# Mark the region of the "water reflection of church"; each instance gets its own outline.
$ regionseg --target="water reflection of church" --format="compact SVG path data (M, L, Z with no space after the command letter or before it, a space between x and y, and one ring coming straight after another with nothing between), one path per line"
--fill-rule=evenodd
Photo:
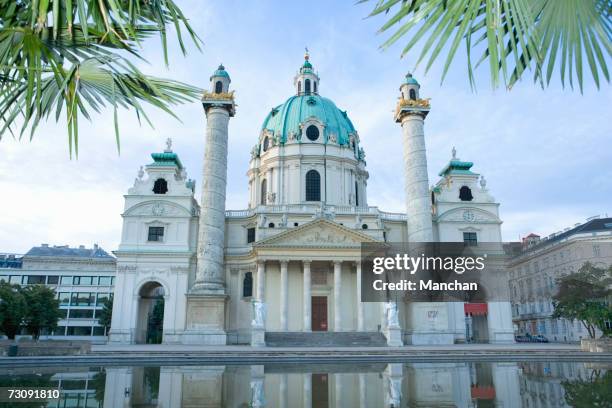
M519 369L516 363L499 363L441 363L334 365L304 365L206 366L106 368L106 389L104 397L104 407L324 407L501 407L508 408L521 406L519 395Z

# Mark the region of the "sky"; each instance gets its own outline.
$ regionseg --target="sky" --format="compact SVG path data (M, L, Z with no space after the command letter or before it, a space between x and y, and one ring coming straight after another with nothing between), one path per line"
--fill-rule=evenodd
M360 135L369 173L368 204L389 212L405 212L401 130L392 115L404 75L413 68L417 53L401 58L401 43L382 52L379 47L387 35L376 33L386 17L366 18L374 3L356 4L352 1L311 1L307 2L218 0L214 1L176 0L205 44L201 53L191 45L185 58L171 41L170 66L165 67L158 38L146 41L142 54L149 63L136 63L147 74L183 81L204 88L209 86L208 77L221 62L230 74L238 111L229 124L229 143L227 209L247 208L247 172L251 147L256 143L263 119L272 107L282 103L294 93L292 80L303 59L305 45L309 48L311 62L320 75L320 94L331 99L348 114ZM500 204L503 240L512 241L531 232L547 235L599 214L612 214L611 86L605 83L599 91L589 82L583 93L562 88L558 81L543 91L527 77L510 91L491 88L486 70L477 71L477 92L470 90L465 60L461 49L444 82L440 84L442 58L426 73L419 67L413 73L421 85L421 97L431 98L432 108L425 125L430 185L436 182L455 145L458 158L474 162L473 170L486 176L487 186ZM117 249L120 238L124 195L134 182L139 166L151 163L150 153L162 151L167 137L173 138L173 147L197 185L196 196L199 200L205 126L205 116L200 104L195 102L173 108L181 121L153 109L149 111L155 127L140 126L133 112L120 112L121 154L116 149L111 109L93 117L91 122L81 119L78 159L70 159L64 122L42 124L32 140L26 137L19 141L6 134L0 142L0 252L22 253L42 243L90 247L96 242L108 251Z

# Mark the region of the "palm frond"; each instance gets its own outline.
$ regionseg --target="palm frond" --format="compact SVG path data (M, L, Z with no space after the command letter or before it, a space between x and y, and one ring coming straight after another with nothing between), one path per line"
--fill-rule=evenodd
M80 116L90 120L92 111L99 112L108 105L112 107L117 144L119 149L118 108L133 109L139 120L143 118L152 125L144 110L144 105L156 107L175 117L171 106L198 99L201 89L175 81L147 76L129 61L126 56L142 59L140 51L143 40L153 34L160 34L166 63L168 63L166 30L168 25L175 27L180 48L185 55L186 49L181 30L185 30L199 50L201 43L185 16L172 0L21 0L0 0L0 139L7 131L20 138L28 128L32 138L41 120L59 120L63 110L66 114L69 152L78 154L78 121ZM18 120L20 124L19 133L15 132Z
M576 79L581 92L584 84L584 59L596 86L600 87L602 77L609 83L607 63L612 53L612 22L611 18L612 4L609 0L463 0L459 1L437 0L377 0L370 17L386 14L390 15L388 21L381 26L380 33L394 30L381 46L384 50L404 38L408 39L402 51L402 57L415 48L417 43L424 42L416 60L415 68L429 55L425 69L426 73L446 49L441 80L445 78L463 40L466 49L468 74L472 87L474 70L484 62L488 62L492 86L496 87L503 83L510 89L528 71L532 72L534 80L544 87L549 85L556 66L563 86L567 81L572 88ZM475 62L471 57L475 54L481 55ZM373 0L361 0L357 3L371 2Z

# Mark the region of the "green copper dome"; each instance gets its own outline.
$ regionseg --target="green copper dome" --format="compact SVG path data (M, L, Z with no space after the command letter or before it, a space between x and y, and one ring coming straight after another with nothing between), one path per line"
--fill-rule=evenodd
M408 73L406 76L406 82L404 83L411 85L415 85L420 86L416 79L413 77L411 73Z
M300 125L313 117L325 125L322 142L327 143L331 135L335 135L338 144L348 146L350 135L355 133L355 129L345 111L341 111L330 99L322 97L316 94L309 95L298 95L290 97L286 102L272 109L265 119L262 127L262 131L266 129L273 132L274 136L278 136L280 143L286 143L290 132L297 136L301 134Z
M228 73L225 69L223 65L224 64L220 64L217 70L216 69L211 77L211 78L216 76L221 77L229 78L229 74Z

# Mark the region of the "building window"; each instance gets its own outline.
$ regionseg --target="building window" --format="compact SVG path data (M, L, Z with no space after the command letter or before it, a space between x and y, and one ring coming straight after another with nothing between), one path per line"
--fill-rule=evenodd
M263 151L266 152L268 150L269 146L269 138L266 136L263 141Z
M222 90L223 86L221 81L217 81L215 84L215 93L218 94L222 93Z
M84 327L76 326L68 326L67 329L67 335L70 336L90 336L91 334L91 329L93 329L89 326Z
M55 275L53 275L47 277L47 284L52 285L57 285L59 281L59 276Z
M459 191L459 197L461 201L471 201L473 200L473 196L470 188L466 186L462 186Z
M253 279L252 272L246 272L244 276L243 283L243 297L252 297L253 293Z
M153 189L154 194L166 194L168 190L167 182L164 178L160 178L155 181Z
M409 94L409 98L412 100L416 100L416 91L414 89L410 89Z
M93 318L93 309L71 309L69 312L69 318L89 318L89 319Z
M93 306L95 302L95 293L83 292L75 292L77 293L72 293L71 307L72 306Z
M477 246L477 233L475 232L463 232L463 239L465 246Z
M148 241L151 242L161 242L163 241L164 231L164 227L152 226L148 228Z
M45 284L46 275L31 275L27 277L27 284Z
M311 170L306 173L306 201L320 201L321 199L320 178L320 174L315 170Z
M299 226L299 223L298 222L294 222L293 226L294 224L294 228L295 227Z
M261 183L261 200L260 198L261 205L266 205L267 187L267 180L264 179Z
M359 195L358 184L356 180L355 183L355 205L358 206L359 206Z
M247 243L251 243L255 241L255 228L253 227L247 229Z
M362 224L362 229L366 230L367 228L368 230L368 225L366 224Z
M268 228L275 228L275 224L273 223L269 223L268 226Z
M108 276L103 276L99 277L99 285L102 286L111 286L112 284L112 277Z
M314 93L317 93L317 83L315 80L313 83L313 89Z
M73 285L77 285L90 286L94 284L94 279L93 277L85 276L76 276L74 277L73 278Z
M101 326L94 326L93 329L93 336L104 336L105 334L105 328Z
M311 84L310 79L305 79L305 92L306 94L310 94L311 90Z
M308 139L312 141L316 141L319 137L319 131L318 127L314 125L311 125L307 127L306 131L306 135Z
M58 294L58 298L60 302L60 305L62 305L66 306L70 304L70 300L71 296L69 292L61 292L59 293Z

